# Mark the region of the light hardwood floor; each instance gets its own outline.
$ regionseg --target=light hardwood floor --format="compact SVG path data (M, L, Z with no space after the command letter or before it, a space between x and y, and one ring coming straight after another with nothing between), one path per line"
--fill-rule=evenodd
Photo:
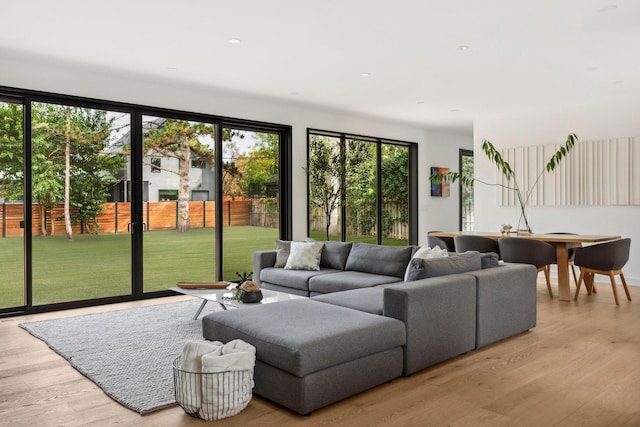
M622 301L619 307L615 306L610 286L601 283L598 294L581 296L577 302L561 303L557 298L549 299L545 285L541 281L538 285L538 326L529 332L437 365L406 378L402 378L316 411L310 416L300 416L255 396L246 410L235 417L213 423L228 426L323 426L332 425L365 426L623 426L640 426L640 287L630 287L633 302ZM0 426L91 426L121 425L132 426L188 426L205 425L204 421L190 418L177 406L142 416L119 405L39 340L17 326L22 322L182 300L188 297L180 296L159 300L130 303L12 318L0 319Z

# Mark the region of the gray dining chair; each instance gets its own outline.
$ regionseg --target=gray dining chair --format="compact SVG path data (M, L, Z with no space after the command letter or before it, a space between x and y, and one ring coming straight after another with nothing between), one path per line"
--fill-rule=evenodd
M511 237L497 239L502 259L506 262L531 264L535 266L538 272L544 271L549 296L553 299L553 294L550 281L550 265L556 262L556 250L550 243L525 238Z
M454 237L455 252L478 251L482 253L493 252L497 254L500 259L502 259L500 249L497 240L488 237L471 235L460 235Z
M620 276L628 301L632 300L623 274L622 269L629 259L630 245L632 239L626 238L584 247L575 251L574 264L580 268L580 274L574 300L577 300L580 288L583 281L588 280L592 283L595 274L605 275L609 276L612 287L615 303L619 306L619 302L615 278L616 274ZM588 288L589 295L593 290Z
M454 238L450 237L438 237L430 235L430 233L438 231L431 231L427 233L426 238L428 247L433 248L437 246L450 252L455 252Z

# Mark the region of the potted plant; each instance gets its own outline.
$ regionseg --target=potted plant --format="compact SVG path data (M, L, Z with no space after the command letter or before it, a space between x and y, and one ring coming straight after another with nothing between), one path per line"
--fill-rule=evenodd
M576 135L572 133L568 135L566 141L551 157L544 167L537 176L533 184L528 190L524 191L519 187L514 169L502 156L489 140L483 140L482 145L482 150L487 157L499 170L509 184L508 185L498 184L493 184L478 180L472 177L465 176L458 172L437 173L430 176L430 181L436 183L460 181L461 185L473 186L475 180L487 185L500 186L515 191L519 206L520 212L517 230L519 234L531 234L531 227L526 215L526 207L533 190L544 173L553 171L563 158L567 156L578 140ZM520 222L524 222L524 228L520 229Z

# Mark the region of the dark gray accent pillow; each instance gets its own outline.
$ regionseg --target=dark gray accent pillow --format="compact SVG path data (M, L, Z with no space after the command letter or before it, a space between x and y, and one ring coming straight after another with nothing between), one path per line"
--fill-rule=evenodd
M497 253L492 252L488 252L486 253L481 253L481 268L483 269L497 267L499 266L499 257Z
M291 242L287 241L277 240L276 243L277 247L276 260L274 266L280 268L284 268L287 262L288 258L290 254L290 248Z
M323 268L328 268L340 270L344 270L346 265L347 259L351 250L352 244L351 242L341 242L325 241L321 256L320 267Z
M404 247L383 246L356 242L352 246L351 250L348 256L345 268L346 270L357 271L403 278L408 263L411 258L413 248L408 246Z
M471 271L480 270L482 265L480 252L469 252L457 254L446 257L434 258L427 259L415 258L411 259L406 272L405 281L408 282L433 277L463 273Z

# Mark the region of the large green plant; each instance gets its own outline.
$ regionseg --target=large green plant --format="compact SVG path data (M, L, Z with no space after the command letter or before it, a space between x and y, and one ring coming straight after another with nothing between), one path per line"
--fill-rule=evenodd
M524 225L527 231L531 234L531 228L527 218L525 209L533 190L544 173L554 171L564 157L568 155L578 140L576 135L573 133L568 135L564 144L553 154L544 167L539 173L530 188L524 192L520 187L517 181L515 172L513 168L502 156L489 140L483 140L482 145L482 150L487 157L499 170L509 184L508 185L488 183L469 176L464 175L458 172L450 172L434 174L429 177L430 181L436 183L460 181L461 184L467 186L473 186L475 181L488 185L494 185L506 188L515 192L519 204L520 212L520 218L524 221Z

